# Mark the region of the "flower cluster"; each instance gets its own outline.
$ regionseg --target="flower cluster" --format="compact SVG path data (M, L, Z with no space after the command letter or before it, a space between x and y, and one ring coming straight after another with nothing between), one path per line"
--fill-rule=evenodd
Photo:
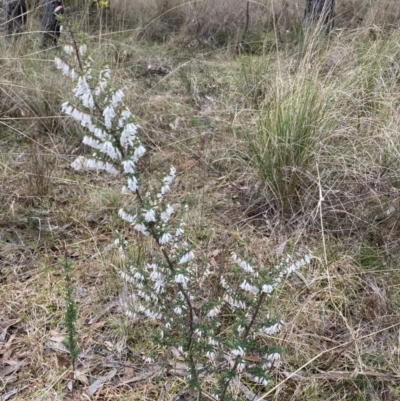
M76 170L94 170L124 177L126 181L121 192L136 196L137 205L130 210L121 207L117 215L141 235L152 239L156 252L151 252L152 258L146 263L130 263L127 240L116 238L115 245L125 266L119 270L120 276L129 288L129 295L121 299L126 313L132 320L145 319L156 322L152 336L157 346L175 346L187 363L189 385L201 391L200 378L207 374L219 375L219 386L215 390L215 398L224 400L230 384L237 377L264 386L268 384L270 368L281 358L278 350L266 344L265 337L275 336L282 328L282 321L276 317L270 317L266 309L274 289L283 279L311 261L311 254L304 256L300 261L294 262L289 258L272 271L256 267L232 253L232 268L226 272L211 272L207 265L197 264L194 249L185 238L185 223L173 206L165 200L178 173L173 166L161 181L159 189L152 191L142 191L137 162L147 153L138 135L138 126L130 111L123 103L124 91L113 89L110 84L111 71L107 65L95 75L86 45L77 47L66 45L64 49L65 59L55 58L56 68L76 83L73 93L75 102L64 102L61 110L87 130L82 142L93 150L90 157L79 156L70 165ZM145 355L145 360L151 363L154 359L154 355ZM202 289L199 283L206 283L210 288ZM77 70L76 64L80 65L79 74Z

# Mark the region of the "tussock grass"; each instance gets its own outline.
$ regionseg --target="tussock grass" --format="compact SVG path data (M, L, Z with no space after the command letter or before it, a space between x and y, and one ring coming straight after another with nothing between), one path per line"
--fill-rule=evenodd
M179 7L161 17L164 2L137 2L135 9L122 1L113 1L111 17L126 13L117 34L92 36L88 43L99 66L109 57L115 85L123 87L130 107L138 116L145 142L150 151L142 174L166 170L173 162L180 174L172 203L190 202L190 213L187 217L189 239L199 247L201 260L222 271L228 267L228 254L240 246L262 263L273 264L282 255L305 244L318 256L311 269L299 273L293 283L284 285L274 308L288 319L280 341L286 356L274 373L274 385L265 389L266 399L283 400L398 399L399 245L399 84L400 40L395 25L399 11L395 0L373 8L368 1L338 2L338 28L351 27L322 40L315 37L304 42L295 34L282 35L303 13L291 3L274 2L274 18L269 11L250 21L258 36L275 23L277 33L267 33L273 44L256 55L239 55L215 49L216 45L238 42L243 29L243 2L232 2L224 20L210 2L198 2L196 19L192 23L194 4L168 1L168 7ZM105 176L72 173L68 166L73 157L87 151L79 145L81 128L60 114L60 105L73 88L59 76L51 62L57 50L40 51L38 34L21 36L9 49L2 48L0 90L0 267L1 343L1 393L30 385L13 399L58 399L66 395L81 400L91 382L117 368L117 376L105 383L95 396L115 399L172 400L184 387L179 365L155 373L140 361L149 328L128 325L119 306L120 283L113 269L119 258L108 249L116 230L133 242L130 228L115 218L116 211L127 202L118 193L121 184ZM79 368L83 373L71 393L66 386L72 379L65 354L55 348L66 334L61 325L64 310L63 279L56 262L64 253L64 243L74 263L73 273L80 312L77 328L85 358ZM163 76L147 74L147 64L168 66L170 72ZM211 47L188 47L194 38L211 42ZM38 26L39 13L30 16L30 27ZM130 29L137 29L147 41L132 37ZM23 364L5 376L3 370ZM139 242L133 252L144 252ZM138 381L117 385L136 377Z

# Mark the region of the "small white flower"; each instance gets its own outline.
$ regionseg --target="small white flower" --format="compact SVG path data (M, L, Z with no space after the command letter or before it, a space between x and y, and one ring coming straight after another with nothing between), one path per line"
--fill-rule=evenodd
M175 275L174 279L175 283L182 284L183 287L186 288L189 281L189 280L186 276L181 273L180 273L176 275Z
M136 178L137 177L132 176L127 179L127 186L130 191L135 192L138 190L138 182Z
M261 328L261 332L262 332L267 335L273 335L279 332L280 332L281 328L282 328L282 324L280 323L276 323L271 326Z
M164 281L160 280L154 282L154 289L157 294L163 293L164 291L164 285L165 285Z
M238 372L243 372L243 370L244 370L246 366L245 362L240 362L239 364L238 362L237 368Z
M63 103L61 107L61 111L68 115L71 115L73 111L73 107L67 102L66 102L64 103Z
M130 311L131 310L126 310L125 313L130 319L135 320L137 319L137 314Z
M275 353L271 354L266 354L264 357L264 359L266 359L272 362L279 360L280 360L281 356L279 353Z
M171 216L174 212L174 211L173 207L168 204L166 209L165 211L161 213L161 220L165 223L167 223Z
M206 316L212 318L216 317L220 312L221 308L221 305L215 305L207 314Z
M183 235L184 234L184 230L183 227L179 227L179 229L178 227L175 233L175 237L178 237Z
M87 159L83 156L78 156L70 165L72 169L79 171L87 168Z
M255 286L253 286L245 280L244 280L242 284L239 287L248 292L250 292L255 295L257 295L259 291Z
M264 285L263 284L262 291L262 292L268 294L272 293L274 289L272 285L266 285L268 284Z
M74 108L71 114L71 117L76 120L76 121L81 122L81 121L83 117L83 113L79 110L75 108Z
M136 282L133 277L132 277L126 273L121 271L122 272L119 272L122 279L127 282L132 283L136 283Z
M112 96L112 106L115 107L119 104L124 96L124 94L121 90L117 90Z
M162 245L167 243L171 241L172 239L172 235L169 233L164 233L159 240L159 243Z
M122 147L126 150L128 146L132 147L134 146L134 142L136 137L137 127L134 123L129 123L125 125L123 130L120 136L120 143Z
M211 337L209 337L208 342L209 345L214 346L218 346L219 344L219 342L218 341Z
M267 384L268 386L269 381L262 377L254 376L253 378L252 376L252 381L258 384L266 386Z
M215 360L216 355L214 351L207 351L206 355L206 359L207 358L211 360Z
M119 217L120 217L124 220L128 222L133 224L136 220L136 215L132 216L132 215L126 212L121 208L118 213Z
M143 214L144 218L146 222L156 222L156 218L154 209L148 209L150 210L145 210Z
M79 49L79 54L82 56L86 53L87 49L87 48L86 44L84 44L80 46Z
M243 357L245 354L245 352L242 347L238 346L239 347L231 351L234 356L239 356Z
M126 120L131 117L131 113L129 109L126 108L126 109L121 112L119 121L118 122L118 127L122 128L123 127Z
M94 130L93 134L99 139L103 141L105 141L106 135L106 133L101 129L97 127Z
M251 274L254 273L254 269L246 262L242 260L234 253L232 253L232 258L235 263L246 272Z
M142 144L135 149L133 157L133 160L137 161L138 160L146 153L146 150Z
M179 264L185 264L194 259L195 256L193 251L188 251L190 252L185 253L180 259L178 263Z
M112 121L115 116L115 111L113 107L111 106L107 106L103 111L104 123L106 127L106 128L110 129L112 125Z
M134 162L130 159L126 160L123 160L121 163L123 167L124 173L127 174L133 174L135 171L135 166Z
M100 142L93 138L89 136L85 136L82 141L82 143L93 148L94 149L100 149L101 147Z
M179 306L178 306L174 308L174 312L178 315L181 315L182 313L182 308Z
M110 157L113 160L119 159L121 158L121 154L119 150L116 148L114 146L110 141L104 141L99 150L103 153Z
M198 337L202 337L203 333L198 327L196 330L195 328L194 335L195 333Z
M149 231L148 233L146 226L143 224L136 224L134 227L135 230L139 232L140 232L146 236L150 235L149 234Z
M65 45L63 48L64 52L68 55L71 55L73 53L74 49L72 45Z

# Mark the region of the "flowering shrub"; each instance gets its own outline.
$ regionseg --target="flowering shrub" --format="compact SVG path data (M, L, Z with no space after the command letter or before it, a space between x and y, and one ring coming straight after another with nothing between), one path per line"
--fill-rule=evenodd
M166 198L177 174L173 166L167 175L160 180L160 187L155 191L143 190L137 163L146 151L138 135L137 124L129 109L123 103L124 93L109 85L110 69L106 65L98 74L94 73L86 45L77 46L73 39L74 45L64 45L64 58L57 57L55 61L57 69L77 83L74 91L75 101L62 104L62 110L88 130L82 142L92 149L93 153L87 157L80 156L70 165L77 170L101 170L113 175L125 177L126 183L122 189L123 193L133 195L137 203L131 210L120 209L118 215L141 235L152 238L154 246L159 252L147 263L136 265L130 263L127 248L129 243L119 238L115 242L127 266L118 272L129 288L130 296L122 301L127 315L133 320L145 319L158 323L153 325L152 338L158 349L175 346L187 365L187 383L201 394L206 377L213 376L219 378L212 391L215 399L226 400L231 399L231 385L238 376L247 382L263 386L268 385L270 369L280 357L279 350L266 344L265 338L277 334L281 329L283 322L265 311L273 290L284 278L311 261L311 254L294 263L289 257L275 269L257 268L247 261L232 253L232 267L226 271L212 272L208 266L196 263L195 248L185 240L185 225ZM147 361L155 360L157 352L144 356Z

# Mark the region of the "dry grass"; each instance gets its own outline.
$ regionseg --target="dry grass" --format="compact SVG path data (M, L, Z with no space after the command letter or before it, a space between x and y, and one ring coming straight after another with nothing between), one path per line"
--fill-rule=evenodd
M383 23L398 23L399 3L386 1L381 7L370 8L368 1L338 2L338 28L348 23L354 28L335 33L329 40L312 39L306 45L293 33L266 36L280 46L265 48L263 54L234 56L228 51L215 49L216 44L236 43L243 30L243 2L230 1L229 13L220 16L226 2L168 2L165 14L162 1L136 2L134 9L122 1L113 0L111 13L124 13L126 22L148 39L166 39L166 43L139 41L128 32L101 36L93 36L88 40L95 60L110 59L116 85L124 89L127 103L138 117L149 154L143 166L144 175L167 170L172 162L179 170L179 179L171 203L189 203L189 240L198 246L198 257L217 271L225 269L230 251L242 249L264 264L274 264L281 255L308 245L317 257L313 264L281 288L273 307L286 319L285 332L276 340L285 350L283 361L276 369L272 386L263 390L266 400L398 400L400 383L399 305L400 299L399 260L399 87L400 33L383 27ZM171 400L185 387L181 371L172 365L168 371L142 364L141 356L147 344L148 327L130 327L118 305L121 286L112 266L119 261L109 247L116 229L139 248L143 245L115 215L123 201L118 193L121 183L99 174L73 174L68 163L85 150L80 146L81 128L58 113L62 101L70 98L71 84L58 75L51 62L57 51L40 51L38 34L19 38L9 50L2 47L0 96L0 392L5 394L18 389L12 400L89 400L88 388L97 378L111 374L92 399L139 400ZM307 177L297 185L299 197L292 214L279 214L254 165L241 132L246 129L254 136L267 106L277 101L275 94L288 92L297 79L311 76L323 89L329 108L330 129L319 130L313 163L303 170ZM65 245L71 257L80 310L78 328L83 354L78 365L79 377L74 382L66 353L59 347L65 330L61 325L64 310L63 279L57 262L63 256ZM292 2L268 2L267 13L250 17L257 36L275 23L282 34L303 13ZM166 75L149 74L148 64L165 71ZM188 47L194 37L210 46ZM38 26L37 14L33 14L29 26Z

